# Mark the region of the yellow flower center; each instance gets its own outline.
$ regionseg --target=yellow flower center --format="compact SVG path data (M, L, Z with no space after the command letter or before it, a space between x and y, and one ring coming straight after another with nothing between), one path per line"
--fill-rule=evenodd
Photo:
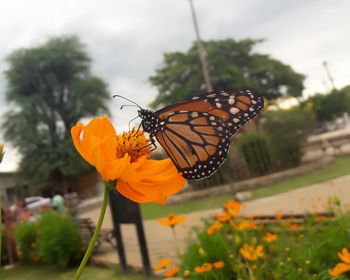
M144 132L140 130L136 132L135 127L129 132L124 132L120 135L116 135L117 141L117 145L116 154L117 158L122 158L127 153L131 158L131 162L135 162L141 157L146 155L147 156L150 154L151 146L149 146L150 142L151 141L144 136Z

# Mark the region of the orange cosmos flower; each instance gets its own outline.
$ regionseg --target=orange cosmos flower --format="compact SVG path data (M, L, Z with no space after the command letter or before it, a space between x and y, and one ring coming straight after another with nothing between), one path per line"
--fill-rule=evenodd
M275 219L277 220L281 220L283 216L283 212L281 211L277 211L275 214Z
M212 270L213 266L211 263L205 263L200 266L195 267L195 272L199 273L203 273L208 272Z
M245 259L253 261L257 260L259 258L263 258L264 256L264 249L262 245L259 245L255 248L252 246L248 244L243 244L245 245L241 248L240 249L240 253Z
M290 224L289 226L292 231L298 231L298 230L300 227L298 224L294 223Z
M79 123L71 129L71 133L74 145L82 157L97 169L104 181L112 181L117 180L117 190L123 195L133 201L140 203L155 201L160 201L165 202L167 196L178 192L184 185L184 179L174 166L170 159L160 160L151 160L147 159L150 152L150 148L146 147L149 143L141 130L137 132L134 130L117 135L115 129L106 116L93 119L85 126L81 123Z
M231 200L233 201L229 201L224 204L223 208L225 212L232 216L232 217L237 215L240 209L241 204L238 202Z
M217 261L219 262L214 262L213 265L215 269L219 269L224 267L224 262L222 261Z
M230 220L231 218L231 216L229 214L225 213L214 213L213 215L216 220L220 222L226 222Z
M339 259L343 261L343 262L338 263L333 269L329 270L329 274L332 276L338 276L348 271L350 271L350 253L347 248L343 248L341 252L338 252L338 255Z
M171 268L164 273L164 277L172 277L176 276L179 272L180 271L179 267L174 267L172 268Z
M172 214L165 218L159 219L158 218L158 223L164 226L175 227L176 225L184 223L186 219L185 216L179 216Z
M220 222L216 221L213 224L207 228L207 231L208 235L211 235L215 233L221 229L222 225Z
M160 264L158 264L154 266L153 265L153 269L157 271L160 270L161 270L169 266L172 262L170 259L166 258L162 259L161 259L159 263Z
M237 224L233 224L233 227L238 231L243 231L247 229L251 229L256 228L257 224L256 222L248 221L242 221Z
M263 239L265 240L265 241L270 243L271 242L277 239L277 234L271 233L272 232L268 232L266 233L265 234Z

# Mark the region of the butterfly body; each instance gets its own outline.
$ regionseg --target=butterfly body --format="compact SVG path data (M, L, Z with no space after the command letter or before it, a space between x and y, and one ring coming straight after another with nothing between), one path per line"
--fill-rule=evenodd
M226 159L229 149L232 135L248 121L257 115L257 114L263 107L263 98L255 95L251 92L247 90L233 90L229 91L212 92L207 94L194 97L156 111L141 109L137 112L142 120L141 125L145 132L149 133L151 139L154 144L154 138L156 138L159 144L163 147L178 169L186 179L192 180L205 178L213 173Z
M155 113L154 111L144 109L140 109L138 112L139 117L142 119L141 125L144 131L150 134L151 138L155 136L153 135L163 128L161 126L162 121L159 118Z

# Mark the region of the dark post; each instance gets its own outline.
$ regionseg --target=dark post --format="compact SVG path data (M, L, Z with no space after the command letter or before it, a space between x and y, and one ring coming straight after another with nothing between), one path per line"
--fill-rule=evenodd
M144 270L144 274L147 276L151 276L151 268L147 245L143 227L142 219L140 211L140 208L138 204L126 198L114 190L110 190L110 206L114 228L114 231L117 244L117 249L119 257L121 269L123 272L127 272L127 264L124 245L122 237L121 228L121 224L135 224L141 253Z

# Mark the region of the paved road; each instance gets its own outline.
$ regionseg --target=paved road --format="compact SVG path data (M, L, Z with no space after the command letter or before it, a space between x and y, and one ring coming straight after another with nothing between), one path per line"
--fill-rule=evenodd
M270 214L274 214L278 211L285 213L299 213L325 211L328 198L334 194L338 195L342 200L343 205L350 210L350 176L345 176L325 182L273 196L250 201L243 204L240 214L251 214L255 215ZM144 222L145 232L148 244L152 263L157 263L158 259L166 257L175 258L176 254L171 230L158 224L157 220L148 220ZM185 240L189 237L192 226L201 225L201 219L207 217L216 211L220 211L220 209L213 209L204 211L194 212L186 215L187 219L186 223L175 228L181 249L183 251L185 244ZM135 229L130 225L123 225L122 229L126 250L128 263L135 268L141 267L141 263ZM118 257L115 252L107 246L103 248L103 253L95 257L95 260L106 264L115 265L118 263ZM99 208L85 213L81 216L90 218L96 222L97 220ZM108 208L103 225L104 228L112 228L112 223L110 213Z

